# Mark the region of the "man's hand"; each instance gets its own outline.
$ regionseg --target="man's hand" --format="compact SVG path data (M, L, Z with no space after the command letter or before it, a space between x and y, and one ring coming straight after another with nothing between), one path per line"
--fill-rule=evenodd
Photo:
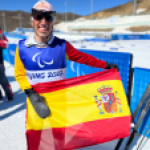
M44 101L44 97L43 97L38 94L32 89L25 89L25 93L29 98L29 99L33 106L36 112L39 116L39 117L44 118L48 117L50 115L50 111L48 107L45 103Z
M109 64L108 62L105 68L105 69L109 69L116 68L119 72L119 68L118 65L111 63Z

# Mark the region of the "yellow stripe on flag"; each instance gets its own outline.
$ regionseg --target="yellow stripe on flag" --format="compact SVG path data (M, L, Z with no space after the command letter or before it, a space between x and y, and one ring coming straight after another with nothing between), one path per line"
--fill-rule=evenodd
M126 96L123 87L122 82L119 80L109 80L105 81L100 81L88 84L79 85L64 89L48 93L41 94L41 96L44 96L46 104L48 105L51 111L52 115L45 119L41 119L36 113L32 106L32 105L29 100L27 101L28 105L28 115L27 130L31 129L38 130L53 128L58 128L67 127L85 122L86 122L117 117L131 116L130 111L127 102ZM106 111L107 107L110 107L108 103L106 103L101 99L105 98L105 94L103 93L98 92L98 89L102 88L106 88L104 87L109 88L107 87L112 87L112 90L108 91L105 92L108 93L114 93L115 98L117 98L117 95L120 100L121 101L115 100L115 102L111 104L112 112L107 113L109 112ZM95 97L96 95L98 99L101 103L101 107L102 111L101 112L99 105L96 103L94 95Z

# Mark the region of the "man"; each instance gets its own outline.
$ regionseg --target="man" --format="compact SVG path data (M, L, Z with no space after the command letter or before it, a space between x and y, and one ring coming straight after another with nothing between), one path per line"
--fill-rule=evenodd
M72 46L69 42L58 38L53 35L53 25L55 21L56 17L56 13L53 8L51 4L46 1L39 1L33 6L32 11L32 26L35 32L26 39L20 41L16 50L15 65L15 75L16 79L19 83L21 88L29 98L29 99L33 106L36 112L41 118L45 118L50 115L50 111L46 104L45 104L43 100L44 98L40 96L32 89L32 85L39 83L47 82L52 81L61 80L65 78L66 70L66 61L69 60L75 61L79 63L88 65L94 67L107 69L114 68L118 68L118 66L114 64L109 64L104 61L98 59L94 57L79 51Z
M12 101L13 99L13 95L10 84L9 83L5 75L4 61L3 58L3 49L7 48L8 40L4 35L0 27L0 84L4 90L5 94L6 94L7 98L8 101ZM1 91L0 92L0 99L4 98L3 97Z

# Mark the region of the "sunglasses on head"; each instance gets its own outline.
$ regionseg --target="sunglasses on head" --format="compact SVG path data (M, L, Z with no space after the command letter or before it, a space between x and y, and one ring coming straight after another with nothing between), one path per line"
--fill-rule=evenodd
M56 15L56 11L46 11L44 12L39 10L33 9L32 10L32 15L34 19L39 21L43 19L43 16L47 22L53 22L54 18L55 20Z

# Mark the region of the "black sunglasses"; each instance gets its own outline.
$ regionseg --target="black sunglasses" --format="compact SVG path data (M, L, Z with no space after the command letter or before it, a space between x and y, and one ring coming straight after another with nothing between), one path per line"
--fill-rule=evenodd
M54 18L55 20L56 15L56 11L46 11L44 12L39 10L33 9L32 10L32 15L34 19L39 21L43 19L43 16L47 22L53 22Z

